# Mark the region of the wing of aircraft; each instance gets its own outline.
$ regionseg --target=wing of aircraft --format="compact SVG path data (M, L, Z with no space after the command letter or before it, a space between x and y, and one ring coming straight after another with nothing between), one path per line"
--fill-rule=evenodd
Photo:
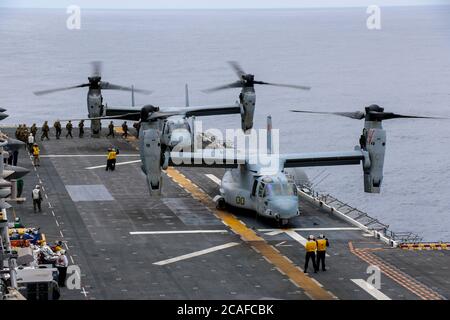
M326 166L347 165L355 165L360 163L365 160L365 156L361 150L353 150L355 151L335 152L305 153L285 154L280 155L280 160L284 168L301 167Z
M240 105L236 103L229 105L207 106L181 107L177 108L162 108L158 111L150 113L148 121L159 118L166 118L170 116L179 115L188 117L197 116L211 116L216 115L237 114L241 114ZM112 108L108 107L106 110L106 117L103 117L103 119L110 117L131 120L136 120L136 121L140 119L140 109L135 107L128 107Z
M235 149L203 149L195 153L189 152L171 152L170 155L169 166L194 167L205 167L228 168L237 168L239 164L244 164L248 161L246 156L237 154Z
M360 150L337 152L304 153L286 154L282 154L278 155L274 154L268 155L264 154L260 155L256 154L244 155L233 149L204 149L195 153L187 152L171 152L170 157L170 165L175 166L217 167L224 168L231 168L236 167L240 164L257 164L258 159L266 160L271 159L278 161L281 168L303 167L324 166L349 165L355 165L359 164L366 159L364 153ZM260 164L262 168L265 165Z

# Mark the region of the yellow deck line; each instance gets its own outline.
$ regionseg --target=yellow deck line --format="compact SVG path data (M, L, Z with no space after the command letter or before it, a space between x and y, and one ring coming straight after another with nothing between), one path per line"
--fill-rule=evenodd
M380 258L371 254L370 252L371 250L356 248L354 247L351 241L348 244L350 251L362 260L371 265L377 265L384 274L396 282L400 285L419 297L424 300L441 300L442 298L439 293L435 292L435 291L424 284L415 279L408 274L385 262Z
M133 134L132 136L129 132L128 135L126 139L126 140L131 142L136 141L137 141L137 139ZM115 132L121 135L123 134L123 130L121 126L119 127L120 126L115 126L114 129Z
M253 247L260 252L260 254L268 260L283 273L291 279L296 284L305 290L306 294L313 299L324 300L336 299L337 298L321 287L314 281L300 270L291 262L272 246L267 243L264 239L260 237L252 230L247 227L232 214L222 210L216 209L213 201L207 194L196 185L190 181L176 169L170 167L166 170L166 174L175 182L179 184L196 199L200 201L235 232L240 235L243 241L247 242Z

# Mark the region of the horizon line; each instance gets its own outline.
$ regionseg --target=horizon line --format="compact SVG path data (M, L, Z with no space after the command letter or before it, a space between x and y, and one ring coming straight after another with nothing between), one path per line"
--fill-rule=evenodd
M312 5L310 6L288 7L215 7L217 8L209 7L193 7L191 8L187 7L183 8L167 7L157 7L153 8L147 7L126 8L118 7L114 8L94 7L80 7L84 10L109 10L113 11L124 10L130 11L147 10L151 11L152 10L158 11L163 10L173 11L194 10L293 10L316 9L340 9L363 8L369 7L366 5L352 5L330 6L316 6ZM379 7L421 7L444 6L450 6L450 3L436 3L432 4L392 4L379 5ZM0 8L7 9L66 9L68 6L45 7L47 6L21 6L1 5L0 3Z

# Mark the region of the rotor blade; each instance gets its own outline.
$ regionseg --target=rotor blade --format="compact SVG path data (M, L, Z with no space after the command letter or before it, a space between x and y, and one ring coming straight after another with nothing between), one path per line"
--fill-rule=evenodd
M60 120L60 122L71 121L80 121L82 120L86 121L91 120L102 120L113 119L117 119L126 118L127 116L131 116L140 115L140 112L135 112L133 113L127 113L119 115L112 116L96 117L88 118L70 119L66 119Z
M254 84L267 85L275 86L280 87L284 87L297 89L306 90L310 90L311 88L312 87L304 86L295 85L285 84L281 84L271 83L260 81L254 81Z
M99 77L101 77L102 73L102 62L100 61L93 61L91 62L92 70L92 76Z
M364 113L359 111L355 112L319 112L313 111L295 110L290 110L291 112L304 113L317 114L336 115L346 117L353 119L361 120L362 119L366 116L365 115Z
M101 81L100 84L101 89L106 90L116 90L129 91L133 91L138 93L147 94L151 94L152 92L153 91L139 89L128 87L112 84L108 82L105 82Z
M404 115L387 112L370 112L370 116L380 120L386 120L400 118L404 118L409 119L407 118L414 119L447 119L449 118L441 117L434 117L424 116Z
M237 81L235 82L221 86L216 87L204 90L201 90L206 93L210 93L213 92L227 89L232 88L241 88L243 85L241 81Z
M91 84L87 83L85 84L83 84L75 86L60 88L45 90L39 91L35 91L34 94L38 96L52 93L56 92L69 90L77 88L87 87Z
M157 112L152 112L149 116L147 120L148 121L150 121L158 119L163 119L172 116L179 115L183 115L183 113L177 112L165 112L155 111Z
M233 69L238 76L240 78L247 73L245 73L245 72L237 61L228 61L229 64Z
M8 117L9 115L2 112L0 112L0 120L2 120Z
M4 112L8 110L5 109L0 107L0 112Z

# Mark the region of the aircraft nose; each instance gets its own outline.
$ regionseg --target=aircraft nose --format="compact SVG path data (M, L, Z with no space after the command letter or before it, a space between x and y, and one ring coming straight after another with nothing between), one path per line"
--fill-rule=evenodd
M275 215L279 215L279 218L285 219L293 217L297 215L298 207L298 200L295 196L294 198L281 199L273 200L271 203L271 208Z

